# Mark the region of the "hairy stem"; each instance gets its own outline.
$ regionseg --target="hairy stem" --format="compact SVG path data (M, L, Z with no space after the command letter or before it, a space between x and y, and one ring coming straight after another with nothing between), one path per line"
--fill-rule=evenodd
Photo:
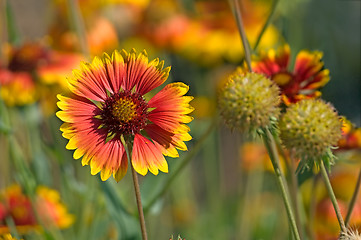
M323 160L320 160L320 168L321 174L324 180L326 187L327 190L332 203L338 220L340 226L341 232L341 236L347 232L347 230L339 207L337 201L336 197L333 191L332 185L331 185L327 171L324 164Z
M67 0L70 11L71 19L74 24L74 26L79 42L81 52L83 53L86 58L90 59L90 55L88 43L86 34L85 25L81 13L79 5L78 0Z
M131 145L128 141L125 148L126 153L130 163L130 169L131 167L133 181L136 199L138 209L140 226L141 227L142 239L144 240L148 240L146 228L145 221L142 204L141 199L141 195L140 190L137 173L136 172L132 165L131 156L131 149L132 143Z
M286 182L284 177L279 166L279 160L274 139L271 133L268 128L264 129L263 140L266 148L268 152L270 158L277 178L277 182L280 188L282 197L285 205L287 214L289 221L290 226L292 230L294 236L296 240L300 240L301 239L299 234L294 215L294 212L290 203L289 191L288 191Z
M240 34L242 42L244 49L246 62L250 71L252 71L251 62L251 49L248 42L246 35L242 18L242 16L239 4L239 0L229 0L230 2L231 8L236 19L236 21Z
M357 199L360 188L361 182L361 168L360 170L356 184L354 192L349 205L347 214L345 220L345 225L347 226L350 220L352 213L354 207Z
M265 32L272 20L275 12L275 10L278 4L279 0L274 0L272 4L271 10L269 15L259 35L253 48L253 51L255 51L258 47L263 36Z

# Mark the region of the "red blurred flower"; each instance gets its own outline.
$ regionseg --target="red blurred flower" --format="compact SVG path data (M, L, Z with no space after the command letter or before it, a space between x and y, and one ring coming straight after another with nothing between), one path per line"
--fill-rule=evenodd
M27 195L25 195L19 185L13 185L5 190L5 192L0 195L0 234L5 233L9 231L5 221L6 218L12 218L13 221L18 231L23 232L40 228L39 218L41 220L41 224L45 224L47 226L54 226L60 228L66 228L70 226L74 220L72 215L68 214L66 207L61 203L59 194L54 190L41 186L37 188L35 197L33 203Z
M0 96L8 106L21 106L33 103L40 100L42 106L45 113L53 113L56 109L56 94L67 89L67 85L65 77L70 74L72 69L84 58L81 55L72 53L63 53L51 50L38 43L27 43L18 48L11 48L8 52L8 67L0 66Z
M322 53L318 51L310 52L306 50L301 51L296 55L295 65L293 70L289 70L290 56L290 48L288 45L284 45L276 51L272 49L267 52L263 52L252 60L252 70L255 72L264 74L278 84L281 89L283 102L287 105L297 102L303 99L316 98L322 94L317 90L324 86L330 79L328 69L323 69L324 65L322 61Z

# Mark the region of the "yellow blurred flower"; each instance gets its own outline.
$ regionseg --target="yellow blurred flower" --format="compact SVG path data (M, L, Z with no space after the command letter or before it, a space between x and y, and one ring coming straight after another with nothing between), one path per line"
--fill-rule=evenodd
M192 114L196 119L210 117L214 115L216 111L216 102L212 99L208 97L204 96L197 96L192 102L192 106L193 106L195 110L194 111Z
M2 235L0 233L0 240L18 240L15 238L10 234L6 234Z
M6 105L11 106L21 106L34 103L36 100L36 92L35 85L33 81L32 77L29 73L25 72L12 72L6 69L0 69L0 97L2 98Z

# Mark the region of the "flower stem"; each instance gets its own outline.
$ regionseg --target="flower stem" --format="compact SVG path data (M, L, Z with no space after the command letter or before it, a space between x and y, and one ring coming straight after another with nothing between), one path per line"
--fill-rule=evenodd
M361 182L361 168L360 170L357 181L353 195L351 201L349 205L347 214L345 220L345 226L347 226L350 220L352 213L354 207L357 199L360 188Z
M288 217L290 226L293 232L293 234L296 240L300 240L300 238L293 211L289 198L289 194L285 180L283 175L279 166L279 160L274 139L268 128L264 128L263 131L264 131L263 138L264 143L270 157L275 173L277 178L277 182L281 190L281 194L286 208L286 210Z
M341 230L341 236L347 232L347 230L338 205L337 200L333 191L332 186L329 179L323 160L321 158L320 162L320 166L321 174L324 180L326 187L327 190L332 203L338 220Z
M86 35L85 25L81 14L78 0L67 0L70 11L71 18L74 24L74 26L78 39L79 39L80 49L86 58L90 59L90 53Z
M278 4L279 0L274 0L272 4L272 7L269 15L259 35L253 48L253 51L255 51L259 45L263 35L264 35L265 32L272 20L275 12L275 10Z
M312 185L310 195L311 196L310 199L309 215L307 229L310 239L316 239L314 228L314 222L316 210L316 194L315 194L320 175L318 174L316 175L314 175L312 181Z
M289 171L291 183L291 194L293 202L293 204L295 212L296 223L299 231L300 236L303 240L303 229L300 214L300 205L298 195L298 181L297 177L295 173L296 165L295 167L296 159L292 156L294 156L292 152L290 155L290 165ZM287 162L287 159L284 160Z
M131 149L132 143L131 145L128 141L125 148L126 153L130 163L130 169L131 167L133 181L136 198L137 205L138 209L140 225L141 229L142 237L143 240L148 240L147 235L145 222L142 204L141 199L140 189L138 179L137 173L132 165L131 156Z
M248 42L246 35L242 18L242 16L239 4L239 0L229 0L230 2L231 8L236 19L236 21L240 34L242 42L244 49L246 62L250 71L252 71L251 62L251 49Z

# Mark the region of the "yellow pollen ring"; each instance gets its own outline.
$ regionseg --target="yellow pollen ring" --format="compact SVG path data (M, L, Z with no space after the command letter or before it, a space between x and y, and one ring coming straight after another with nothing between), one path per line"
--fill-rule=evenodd
M113 116L117 118L119 121L124 122L128 122L134 119L137 114L136 109L137 105L130 99L128 98L120 98L113 104L112 108L112 112Z
M286 73L278 73L273 76L272 75L272 80L277 84L280 86L286 85L287 84L291 81L292 77L290 74Z

